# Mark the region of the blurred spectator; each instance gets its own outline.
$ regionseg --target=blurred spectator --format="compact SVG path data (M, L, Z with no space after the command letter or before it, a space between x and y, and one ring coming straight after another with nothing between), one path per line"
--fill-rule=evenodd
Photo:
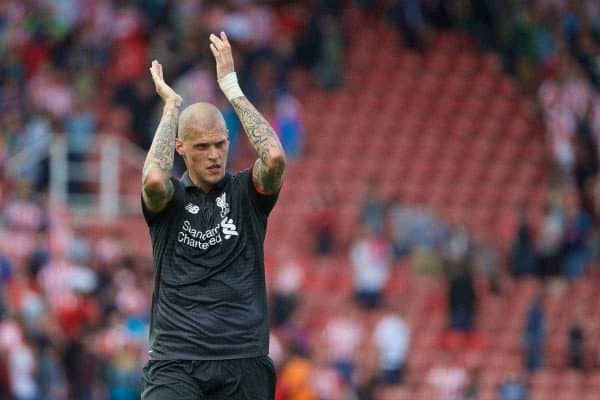
M133 343L129 343L110 360L106 379L110 399L119 400L130 400L139 399L141 394L140 388L141 374L138 363L139 354L139 350Z
M298 305L299 299L299 292L304 280L304 270L293 256L291 249L286 249L280 257L273 287L271 308L272 322L273 326L277 327L286 324Z
M50 400L67 398L68 392L67 378L61 366L59 357L60 355L52 345L47 342L41 344L39 351L37 355L38 362L37 379L39 383L40 393L42 400Z
M451 264L449 273L448 282L449 313L451 329L462 331L470 331L473 329L474 317L476 309L476 296L473 277L470 264L470 258L467 258L456 264Z
M542 304L542 296L537 296L531 303L527 312L523 336L525 362L526 368L530 371L534 371L542 367L544 354L543 350L547 332L546 319Z
M401 383L404 375L405 364L411 337L411 330L400 314L394 310L391 306L387 306L381 315L373 331L373 339L379 355L379 366L380 378L383 383L391 385Z
M571 196L567 198L565 207L566 219L566 231L564 245L564 253L563 274L570 279L574 279L582 277L588 265L590 256L587 243L592 227L592 222L590 217L577 203Z
M584 369L585 341L585 335L583 327L583 322L581 317L576 317L571 323L568 333L568 363L571 368L580 369Z
M406 220L408 216L412 214L403 200L401 195L399 193L395 193L390 200L386 213L386 217L388 224L387 232L392 243L395 258L399 259L406 256L410 253L412 244L410 235L407 228L408 224Z
M379 184L373 181L369 181L365 187L364 197L361 208L361 220L366 229L375 234L379 234L383 232L385 211L386 205L383 200Z
M498 388L498 392L499 400L528 400L528 393L525 381L518 373L514 372L510 372L505 376L503 380L500 384Z
M0 346L2 353L6 355L5 361L9 376L8 376L10 391L10 396L18 400L31 400L36 399L39 394L39 387L35 377L35 371L37 367L32 348L24 336L23 331L16 321L12 320L5 320L0 323Z
M326 14L321 17L319 22L321 26L322 37L320 41L320 56L316 66L317 79L320 85L327 89L332 89L341 86L342 82L342 64L343 60L344 40L340 24L337 18L330 14Z
M540 234L538 240L537 249L539 256L540 275L543 277L557 276L561 275L562 247L564 236L564 219L563 210L559 207L549 201L544 207L544 213L542 217Z
M512 245L511 256L511 271L515 277L519 277L536 274L537 270L537 265L536 254L531 229L530 222L527 214L523 209L519 213L519 225Z
M333 367L328 361L325 352L315 354L315 363L311 373L311 385L316 396L316 398L326 400L354 400L351 388L351 380L343 375L347 372L346 366L342 367L339 363Z
M294 160L301 156L302 152L304 130L300 114L300 103L291 94L286 94L278 97L275 108L275 128L280 136L282 144L286 153L286 157L290 160Z
M328 355L328 359L347 383L353 382L353 375L356 365L356 354L365 334L356 310L350 305L345 305L345 310L338 310L340 314L331 317L324 328L323 334L324 346L323 348Z
M425 32L425 22L423 17L421 0L397 0L389 2L388 8L386 13L394 24L402 31L405 43L412 49L422 49Z
M312 368L311 362L307 359L297 356L291 358L284 366L279 374L275 398L278 400L318 400L313 388L311 372Z
M310 204L312 208L308 223L314 239L314 250L317 255L325 256L330 255L336 250L336 239L338 219L338 195L335 186L326 180L322 180L319 184L319 189L311 200Z
M592 125L592 114L591 100L588 104L586 113L582 116L579 122L576 135L574 139L575 160L574 171L575 182L578 190L579 201L584 211L594 217L596 217L593 196L591 189L594 180L597 179L599 167L597 139L594 136Z
M400 195L394 194L384 216L388 221L388 230L394 249L394 255L399 258L410 254L412 268L419 273L426 273L436 276L440 275L443 254L439 249L447 249L453 246L448 241L448 230L445 224L425 207L405 204Z
M468 376L469 376L467 385L466 385L462 399L465 400L475 400L479 399L480 393L480 370L476 369L472 369L474 370L470 370Z
M388 280L392 254L390 245L385 237L376 235L367 229L359 228L358 234L350 248L350 252L349 256L352 264L353 271L354 287L356 298L359 304L368 309L375 308L381 304L383 292L385 286Z
M438 360L427 373L425 377L425 381L432 390L432 400L461 400L468 381L468 376L466 370L456 362L455 356L451 353L443 353Z

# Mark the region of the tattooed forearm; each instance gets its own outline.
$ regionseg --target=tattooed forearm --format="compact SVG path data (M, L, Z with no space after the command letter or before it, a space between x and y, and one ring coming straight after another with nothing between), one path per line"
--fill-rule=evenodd
M271 193L279 189L285 165L285 156L283 148L274 130L266 120L256 109L246 97L233 98L231 102L253 147L257 151L259 158L256 162L253 169L253 176L256 183L258 183L265 192Z
M174 158L174 151L176 131L179 112L179 107L168 103L165 107L163 114L144 164L143 173L144 178L150 170L154 168L158 169L164 173L168 179L172 170Z
M174 191L170 178L173 166L176 130L179 113L179 107L167 102L163 114L144 164L142 176L143 196L145 202L149 209L155 211L159 211L165 206L172 196Z

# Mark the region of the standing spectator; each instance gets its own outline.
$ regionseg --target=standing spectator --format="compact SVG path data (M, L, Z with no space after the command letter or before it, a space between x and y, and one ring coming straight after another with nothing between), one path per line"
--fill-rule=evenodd
M327 89L335 88L341 86L343 73L341 73L344 47L344 40L339 20L332 15L327 14L320 18L320 28L322 35L320 56L317 62L316 71L320 85Z
M284 250L281 255L274 282L272 300L272 324L276 327L286 324L289 319L298 305L299 298L298 294L304 280L304 270L293 256L290 250Z
M598 147L596 139L594 136L592 125L592 107L590 101L588 107L584 116L580 119L574 141L575 158L574 175L580 203L584 211L593 216L594 216L593 195L590 190L593 182L597 177L599 168L598 155Z
M522 376L515 372L509 372L505 377L498 388L498 392L499 400L527 400L528 396L527 388Z
M468 382L465 388L462 400L478 400L480 392L480 377L481 371L477 369L469 370L468 378Z
M330 182L324 179L319 186L321 188L311 201L312 208L309 223L314 241L314 250L317 255L324 256L330 255L336 250L336 238L338 218L338 210L337 206L339 197L335 188Z
M590 216L581 208L573 198L568 198L566 205L566 232L564 246L563 274L570 279L574 279L582 277L589 262L588 237L591 231L592 223Z
M141 380L140 367L138 359L139 348L132 342L127 343L120 349L116 353L108 363L107 368L107 375L106 380L107 382L109 395L111 400L136 400L140 398L140 392L139 383Z
M476 296L469 258L451 267L448 290L449 302L450 325L451 329L462 331L468 331L472 330L475 311L476 309Z
M585 336L582 320L583 319L579 316L572 321L568 334L568 363L571 368L580 369L580 370L584 368L584 358Z
M512 245L511 264L511 269L514 276L518 277L536 274L536 254L529 219L525 211L521 210L519 213L519 225Z
M527 313L523 341L524 339L525 360L526 368L530 371L534 371L540 368L543 363L543 351L546 333L547 331L545 315L542 305L542 297L538 296L532 302Z
M297 99L290 94L285 94L277 98L275 106L275 124L280 136L281 141L287 156L291 159L296 159L301 156L302 151L304 128L301 119L300 112L300 104Z
M411 330L401 315L388 306L375 326L373 333L373 339L379 355L380 380L386 384L398 384L402 381L404 373L404 368L409 346L411 335Z
M357 315L357 312L352 305L346 305L344 310L340 310L340 314L335 316L330 319L325 327L323 334L324 343L327 350L329 359L342 377L349 383L353 381L353 375L356 365L356 354L363 339L364 332Z
M561 255L564 231L564 216L561 208L556 206L551 203L547 203L544 208L544 214L542 218L541 228L537 246L539 257L540 276L545 277L560 275Z
M395 25L402 30L405 42L410 49L422 49L425 32L425 23L422 11L422 0L397 0L391 2L387 11L387 14Z
M371 181L366 185L365 194L361 209L361 220L365 227L372 233L379 234L383 232L384 222L385 204L382 198L380 186L375 182Z
M362 228L350 249L350 259L352 264L353 270L354 285L356 298L359 304L366 308L374 308L378 307L382 299L383 290L388 280L392 254L390 245L386 238L381 236L377 236L366 229Z

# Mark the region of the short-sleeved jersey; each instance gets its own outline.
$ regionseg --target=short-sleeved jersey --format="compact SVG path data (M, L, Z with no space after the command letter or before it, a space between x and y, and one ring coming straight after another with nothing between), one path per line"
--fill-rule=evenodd
M164 210L155 214L147 208L142 200L143 215L149 227L152 243L155 268L155 278L150 325L150 358L166 360L215 360L254 357L268 354L268 322L263 247L267 224L267 218L277 199L277 195L263 195L256 191L250 168L233 175L229 173L207 194L193 184L187 171L180 179L172 177L174 195Z

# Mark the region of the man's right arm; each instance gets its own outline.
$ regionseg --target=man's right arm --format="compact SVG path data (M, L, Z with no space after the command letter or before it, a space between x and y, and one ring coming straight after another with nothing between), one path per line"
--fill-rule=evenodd
M162 73L162 66L154 60L150 69L158 93L165 102L163 114L144 164L142 176L142 197L147 208L153 212L159 212L164 209L173 196L174 188L170 179L173 167L175 140L180 107L182 100L164 81Z

